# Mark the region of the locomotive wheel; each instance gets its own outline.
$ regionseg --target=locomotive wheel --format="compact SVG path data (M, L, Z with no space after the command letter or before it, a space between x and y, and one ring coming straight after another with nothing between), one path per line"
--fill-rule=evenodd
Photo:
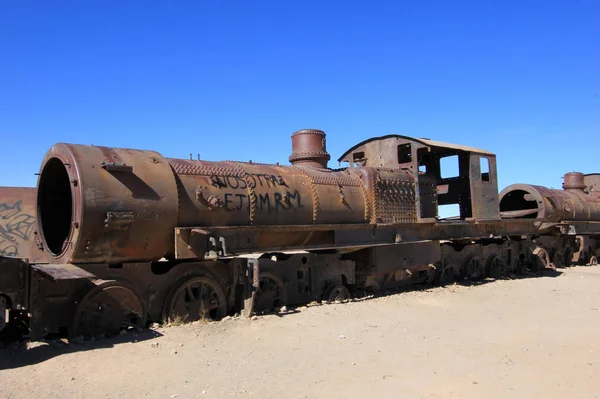
M487 275L492 278L497 279L501 277L505 274L506 264L502 257L498 255L493 254L488 257L486 264Z
M542 247L536 247L532 253L531 264L531 269L533 273L540 272L547 268L553 268L548 252Z
M574 253L572 248L569 246L567 246L564 251L563 254L563 264L567 267L572 266L573 264Z
M596 256L592 256L589 260L589 264L590 266L594 266L598 265L598 260Z
M338 286L333 286L329 288L325 291L325 296L327 299L327 303L330 303L346 301L350 299L350 293L348 289L343 285L336 285Z
M464 268L464 274L466 279L471 280L479 280L483 278L485 274L485 269L483 263L479 257L475 256L471 256L466 260Z
M165 309L165 319L168 321L181 320L184 322L192 322L202 320L219 320L225 316L227 309L226 297L220 285L212 278L205 276L194 276L187 277L173 289L167 298Z
M439 286L443 286L451 284L455 282L460 276L458 270L454 264L447 262L443 262L443 264L437 261L436 266L437 270L436 275L434 281L435 285Z
M112 280L92 280L93 285L76 303L76 307L70 324L68 328L69 336L73 338L82 336L88 338L104 335L109 336L118 334L122 329L131 326L141 328L145 326L147 314L146 308L140 297L131 286L123 282Z
M260 274L259 287L256 293L255 306L256 312L268 311L274 308L279 308L287 305L287 292L283 280L276 274L266 272Z

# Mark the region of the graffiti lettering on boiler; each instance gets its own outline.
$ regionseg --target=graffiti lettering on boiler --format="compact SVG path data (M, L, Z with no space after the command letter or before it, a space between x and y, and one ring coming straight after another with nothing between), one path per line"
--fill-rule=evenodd
M258 211L275 212L296 210L305 206L302 203L301 194L296 190L291 190L285 182L282 176L278 176L266 174L249 174L245 177L233 176L222 176L214 175L210 177L211 185L224 190L243 190L249 187L254 188L259 186L271 189L280 189L282 191L262 193L258 193L255 197L255 204ZM246 210L250 210L252 200L249 195L236 192L224 192L222 200L222 208L228 212Z
M213 175L210 177L211 185L220 188L245 189L249 186L252 188L260 186L261 187L274 188L282 186L284 187L288 187L281 175L278 176L266 174L248 174L244 177L232 176L223 175L225 176Z
M286 191L282 193L281 192L260 194L256 196L256 202L257 210L262 211L272 212L287 211L300 208L303 208L300 194L298 191L290 192ZM243 209L248 210L250 209L251 201L249 195L234 193L225 193L224 195L223 208L227 211L239 211Z
M22 210L22 201L17 201L11 204L9 203L0 203L0 256L15 257L19 256L19 241L28 241L33 230L36 218Z

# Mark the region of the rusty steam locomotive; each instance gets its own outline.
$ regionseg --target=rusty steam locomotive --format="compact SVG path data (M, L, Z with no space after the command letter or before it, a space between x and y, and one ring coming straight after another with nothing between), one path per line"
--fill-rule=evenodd
M528 185L512 185L498 195L496 155L480 149L397 135L371 138L352 147L338 159L345 167L330 170L324 132L310 129L294 132L289 166L244 162L167 159L158 152L67 144L55 144L43 159L36 192L36 224L25 256L0 256L0 316L0 330L19 329L32 339L59 332L72 336L117 332L124 327L142 327L148 320L159 321L177 317L184 320L219 319L229 313L245 313L307 302L347 299L352 295L415 283L446 284L457 279L499 278L509 273L526 274L575 263L595 263L600 235L600 175L566 174L563 191ZM456 204L460 214L452 218L440 218L440 206Z

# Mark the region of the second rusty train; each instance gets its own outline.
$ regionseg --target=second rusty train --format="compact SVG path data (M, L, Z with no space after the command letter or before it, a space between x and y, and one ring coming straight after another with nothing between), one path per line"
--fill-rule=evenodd
M14 331L33 339L55 334L74 336L115 333L124 328L143 327L148 321L217 319L238 312L248 315L262 310L314 301L331 301L416 283L444 284L463 279L500 278L509 274L524 275L573 264L596 264L600 245L600 174L566 173L562 191L518 183L498 193L496 157L493 153L470 147L396 135L371 138L348 149L338 160L343 168L329 169L325 135L321 130L309 129L293 133L290 165L271 165L247 162L170 159L152 151L69 144L54 144L43 160L31 206L35 209L27 233L11 225L22 241L0 256L0 332ZM441 210L454 205L456 217L441 217ZM0 227L0 233L8 238L9 229ZM6 204L0 211L17 209Z

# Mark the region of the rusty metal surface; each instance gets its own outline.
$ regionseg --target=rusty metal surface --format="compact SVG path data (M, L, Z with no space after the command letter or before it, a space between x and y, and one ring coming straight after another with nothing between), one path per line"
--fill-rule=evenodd
M14 187L0 187L0 256L23 258L28 258L34 235L36 219L36 188Z
M292 153L289 158L290 163L295 166L305 165L309 167L326 169L331 156L327 153L326 146L325 132L315 129L305 129L295 132L292 136Z
M593 174L588 174L584 175L584 182L590 191L596 192L600 192L600 173L597 173Z
M158 259L171 251L173 231L177 221L178 195L174 176L170 165L159 153L149 151L66 144L57 144L50 149L43 160L38 185L38 200L39 204L38 231L50 263L87 263Z
M417 210L418 205L415 179L414 175L410 171L399 169L388 169L368 167L347 168L347 172L357 177L361 184L365 197L369 199L366 201L367 207L365 210L365 219L373 224L380 223L398 223L417 222L418 219Z
M109 336L116 335L122 330L130 326L142 328L146 325L147 310L144 302L140 297L135 288L125 283L112 280L103 280L97 279L89 281L87 289L83 295L76 298L74 312L68 328L69 338L92 338L98 336Z
M570 172L565 174L564 178L563 187L564 190L585 190L587 186L585 182L584 174L579 172Z
M518 185L523 200L507 207L500 218L495 154L474 148L394 135L370 139L352 147L342 158L351 164L347 169L328 169L325 133L309 128L292 134L291 166L247 162L168 159L153 151L61 144L54 145L44 159L38 184L41 215L35 226L44 255L30 265L18 259L0 257L0 307L11 314L32 315L28 325L32 338L68 329L74 334L99 330L116 332L125 325L141 326L146 319L157 321L174 316L185 320L216 319L241 311L248 316L252 311L316 300L329 301L344 300L362 290L377 291L417 282L443 285L457 278L499 278L508 273L528 274L577 262L592 262L598 253L600 228L600 175L567 174L563 191L534 186ZM459 204L460 216L455 219L440 218L441 205ZM120 311L112 315L88 316L105 303ZM456 173L448 176L443 165L445 158L455 159ZM0 231L20 231L21 225L12 223L9 229L0 224Z
M587 186L580 175L571 173L566 176L565 183L565 189L559 190L534 185L518 184L512 185L504 189L500 194L500 211L504 218L521 218L538 219L547 223L575 221L584 222L600 222L600 192L591 190Z
M389 243L388 239L372 237L366 240L362 235L340 242L335 236L338 232L314 230L317 225L337 225L362 226L384 224L430 223L438 217L438 205L459 203L463 220L481 220L498 218L495 159L493 154L472 148L398 136L370 140L362 147L364 164L343 170L328 170L325 133L310 128L292 134L292 166L269 165L246 162L166 159L156 152L149 151L63 144L56 144L45 157L39 179L40 217L38 231L49 263L84 263L138 261L152 261L164 257L186 259L203 256L210 245L198 242L198 236L184 229L175 236L175 227L189 227L197 230L229 227L306 226L298 230L287 229L286 234L277 236L262 233L249 238L245 245L226 243L237 250L259 251L264 248L309 245L326 246L379 245ZM461 162L457 178L444 178L440 168L441 158L456 155ZM489 160L490 168L485 173L479 167L482 156ZM217 241L221 238L205 234L205 239ZM445 226L446 231L460 232ZM219 251L225 257L227 249ZM427 239L424 233L418 239Z
M307 163L301 167L268 165L236 162L217 162L164 159L160 154L148 151L62 144L58 144L49 151L44 160L39 180L41 213L38 228L42 243L51 262L66 263L116 262L142 260L154 260L173 255L174 226L229 226L340 223L365 223L366 208L364 191L359 180L345 172L311 168Z
M179 191L180 206L178 220L178 226L203 226L226 225L234 226L287 223L292 218L296 218L301 223L312 223L313 212L309 179L300 171L289 167L285 168L274 165L265 165L235 162L217 162L170 159L169 161L175 172L186 171L176 175Z
M374 180L373 202L373 210L375 222L384 224L405 223L417 222L417 208L415 183L414 179L400 172L387 171L379 170Z
M494 154L488 151L472 147L435 141L427 139L422 139L401 135L393 134L379 137L373 137L363 141L353 146L338 158L339 163L345 161L352 162L352 153L359 151L359 149L373 143L379 146L387 147L393 145L397 145L401 142L410 142L421 145L423 147L436 147L474 153L489 156L495 156Z
M74 265L68 264L33 264L31 268L52 281L63 280L70 280L94 278L96 277L94 274L90 273L83 269Z
M153 264L147 262L122 264L117 269L106 264L83 264L78 266L86 272L102 280L118 283L120 287L126 287L129 295L137 304L142 303L147 310L147 319L160 322L164 320L165 305L170 302L173 292L180 286L176 283L187 281L198 275L210 276L227 294L228 309L237 300L236 291L229 288L236 284L233 277L246 266L245 260L235 259L226 263L218 261L172 263L160 262ZM59 280L53 281L34 271L31 278L31 293L27 309L32 315L30 326L30 337L40 337L76 323L79 301L96 296L93 292L98 286L93 279ZM0 279L0 293L2 293L1 284ZM127 307L132 304L122 304ZM2 265L0 257L0 271ZM163 270L159 274L156 270ZM129 293L135 293L134 297Z
M5 296L8 300L9 308L20 310L27 309L29 305L28 301L29 297L29 278L30 270L29 265L22 260L17 258L4 257L0 257L0 296Z
M343 258L338 254L313 254L309 253L289 254L274 253L262 256L258 259L262 276L268 276L277 275L282 283L287 303L291 305L304 303L321 299L329 289L345 284L355 284L355 261Z
M313 206L313 223L318 224L343 223L356 224L367 223L365 216L366 203L368 200L364 195L360 180L354 176L350 175L343 171L337 172L326 170L307 168L302 168L302 172L309 178L311 190Z
M495 157L483 157L479 155L471 155L470 160L470 195L472 199L472 218L477 220L488 219L495 219L499 218L499 203L498 192L497 169ZM489 168L487 172L481 169L482 163L487 163Z
M482 237L535 234L539 226L526 221L508 223L499 219L495 157L490 153L475 149L400 136L388 136L361 143L350 155L357 165L343 170L326 169L324 132L308 130L294 133L293 166L283 166L246 162L167 159L152 151L60 144L50 149L44 161L40 178L40 207L44 212L38 224L43 245L51 264L155 261L163 257L170 259L209 259L255 252L289 249L350 249L431 240L478 239ZM559 196L563 199L556 210L545 204L543 217L552 222L563 220L594 221L595 203L580 200L594 194L580 188L581 175L573 176ZM458 203L462 212L460 220L439 220L438 205ZM458 177L444 177L440 160L449 156L457 156ZM486 170L481 169L484 160L490 167ZM555 234L565 234L563 225Z
M416 185L414 197L419 214L419 219L427 219L439 217L438 206L457 204L460 208L460 219L495 219L499 217L498 208L498 187L495 155L489 152L474 148L396 135L391 135L367 140L354 146L339 158L339 162L347 162L350 170L367 167L403 170L413 174ZM455 170L441 162L455 158ZM434 184L436 185L435 195L431 190ZM482 170L481 165L486 165L488 169Z
M354 249L431 240L477 239L492 237L531 235L540 233L538 227L527 220L489 220L476 223L455 221L439 223L418 223L375 225L365 224L297 226L243 227L215 227L205 230L206 235L197 240L186 241L184 237L191 237L188 231L194 228L177 228L177 236L182 238L175 243L181 252L190 251L190 257L203 257L209 249L217 253L224 254L223 247L230 256L256 252L305 250ZM600 233L600 222L596 227ZM557 227L556 234L561 234Z

